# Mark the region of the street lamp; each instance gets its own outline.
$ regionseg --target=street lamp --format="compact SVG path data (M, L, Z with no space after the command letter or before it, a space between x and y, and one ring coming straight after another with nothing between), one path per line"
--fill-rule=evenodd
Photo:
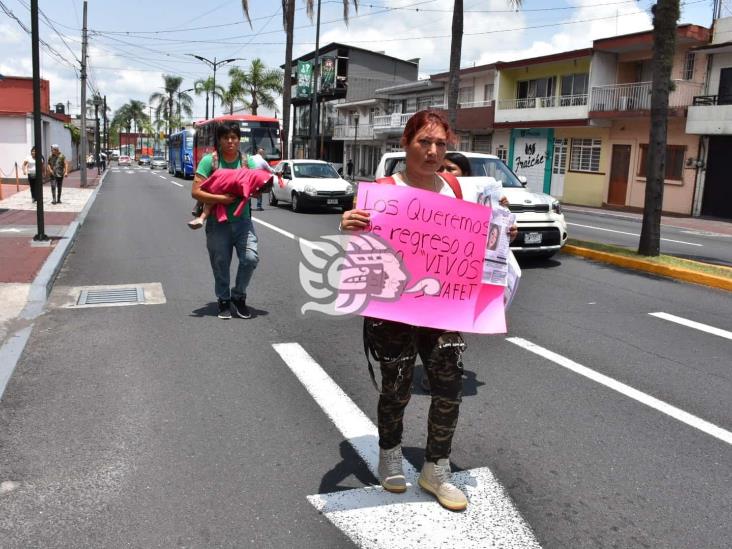
M239 60L244 60L244 58L233 58L217 61L215 57L211 60L201 56L194 54L186 54L206 63L213 68L213 79L212 108L212 112L211 117L214 118L215 116L215 108L216 74L216 70L218 66L224 64L232 62Z
M195 91L194 87L186 90L179 91L177 92L178 98L178 106L177 110L179 121L179 123L182 127L181 108L181 103L180 101L181 95L191 91Z

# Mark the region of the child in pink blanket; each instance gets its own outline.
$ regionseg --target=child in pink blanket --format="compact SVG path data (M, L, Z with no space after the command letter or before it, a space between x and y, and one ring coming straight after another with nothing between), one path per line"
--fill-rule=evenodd
M273 183L273 174L262 169L227 169L219 168L207 179L202 184L200 189L213 194L229 194L243 198L234 213L238 216L251 197L270 190ZM205 204L201 215L188 222L188 226L194 230L202 227L207 217L213 212L219 222L223 222L227 220L226 206L222 204Z

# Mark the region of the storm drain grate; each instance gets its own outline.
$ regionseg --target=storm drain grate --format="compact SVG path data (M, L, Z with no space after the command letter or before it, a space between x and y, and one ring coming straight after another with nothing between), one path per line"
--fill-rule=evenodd
M81 290L77 303L77 305L95 305L114 304L137 303L145 303L144 289L138 286L136 287L91 289Z

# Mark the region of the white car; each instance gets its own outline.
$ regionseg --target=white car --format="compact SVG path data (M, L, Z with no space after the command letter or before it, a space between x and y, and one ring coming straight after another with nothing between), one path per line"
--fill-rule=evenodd
M460 182L465 200L477 201L478 186L482 186L489 177L500 183L509 202L509 209L515 214L519 233L511 245L512 251L550 257L563 247L568 237L566 222L559 201L548 194L532 192L524 188L527 179L516 176L508 166L496 156L487 154L459 151L469 159L472 173L470 177L461 177ZM376 178L388 176L405 168L405 152L384 153L376 170ZM473 177L475 184L471 185Z
M324 161L303 159L294 159L281 161L275 168L276 179L269 195L269 204L275 206L280 202L291 203L293 211L299 212L310 206L337 206L346 209L352 209L354 194L353 186L341 177L330 163Z

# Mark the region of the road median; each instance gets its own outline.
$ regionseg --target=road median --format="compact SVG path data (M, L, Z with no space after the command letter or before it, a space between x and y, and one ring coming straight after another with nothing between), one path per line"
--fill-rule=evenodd
M712 287L732 292L732 269L687 260L683 260L684 266L661 264L638 255L632 258L630 250L622 250L622 254L611 251L593 249L592 244L583 242L575 242L563 246L562 252L629 269L645 272L678 280ZM710 267L719 271L720 275L706 272ZM725 272L729 271L728 277Z

